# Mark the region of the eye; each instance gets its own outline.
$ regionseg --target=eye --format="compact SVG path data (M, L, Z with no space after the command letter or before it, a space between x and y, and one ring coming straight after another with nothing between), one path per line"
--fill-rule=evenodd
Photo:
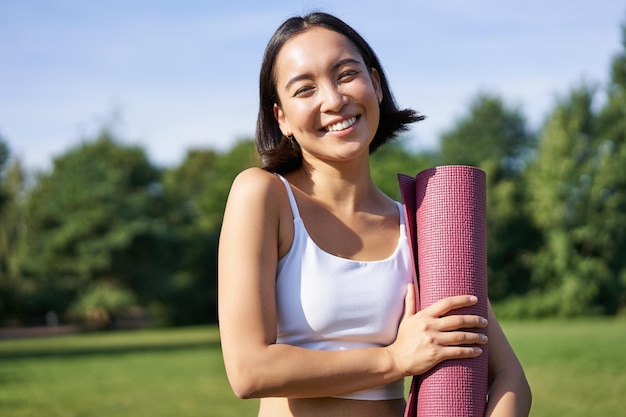
M314 88L311 86L305 86L298 88L294 93L294 97L302 97L307 96L311 94Z
M338 79L342 82L348 82L355 78L359 73L359 71L353 70L347 70L342 72L341 72Z

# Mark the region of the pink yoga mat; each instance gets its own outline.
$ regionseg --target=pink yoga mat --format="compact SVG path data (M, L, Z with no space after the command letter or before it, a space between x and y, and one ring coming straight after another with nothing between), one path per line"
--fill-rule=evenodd
M399 181L407 222L409 238L415 257L416 272L415 277L419 308L423 309L436 301L449 296L467 294L477 295L479 301L477 305L450 313L453 314L473 314L487 317L486 179L485 172L477 168L466 166L441 166L422 171L414 178L400 174ZM405 413L405 417L471 417L484 415L488 384L488 349L484 345L482 355L473 359L444 361L423 375L414 377ZM487 330L483 329L478 331L486 334Z

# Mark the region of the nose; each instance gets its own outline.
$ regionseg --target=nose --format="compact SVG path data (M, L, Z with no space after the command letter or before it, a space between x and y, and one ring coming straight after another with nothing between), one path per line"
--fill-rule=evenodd
M320 107L322 112L338 112L348 103L349 99L345 93L341 91L338 85L333 84L331 85L326 85L323 89L321 96L321 105Z

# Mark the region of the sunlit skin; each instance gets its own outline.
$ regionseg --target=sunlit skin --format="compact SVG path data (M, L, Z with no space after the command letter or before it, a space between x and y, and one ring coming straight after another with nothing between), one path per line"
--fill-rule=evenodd
M348 400L331 397L388 383L410 375L421 374L446 359L477 357L487 340L470 330L487 326L487 318L472 316L443 316L456 309L475 304L477 300L466 295L444 299L417 313L413 288L409 284L405 301L405 309L395 342L388 346L334 352L313 350L276 343L277 331L275 280L278 260L287 253L293 240L293 217L284 185L275 175L259 169L249 169L240 174L233 183L223 220L219 252L219 307L221 339L227 373L234 391L240 398L261 398L259 417L353 416L370 417L399 417L403 415L405 400L369 401ZM366 66L356 47L342 35L326 29L312 28L295 36L285 43L277 56L275 76L279 99L274 108L275 116L284 135L295 137L303 152L303 167L284 175L291 184L304 223L313 240L324 250L335 255L356 260L369 261L387 258L397 245L399 216L395 203L374 186L369 169L369 147L379 123L379 102L382 97L379 74ZM489 324L491 395L488 416L523 416L523 405L517 409L524 391L524 373L490 309Z

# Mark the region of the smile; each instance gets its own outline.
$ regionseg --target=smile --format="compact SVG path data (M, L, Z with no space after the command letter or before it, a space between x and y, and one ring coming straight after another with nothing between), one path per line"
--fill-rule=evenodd
M331 132L335 132L347 129L348 128L355 124L357 120L357 116L354 116L350 118L334 124L327 126L325 130Z

